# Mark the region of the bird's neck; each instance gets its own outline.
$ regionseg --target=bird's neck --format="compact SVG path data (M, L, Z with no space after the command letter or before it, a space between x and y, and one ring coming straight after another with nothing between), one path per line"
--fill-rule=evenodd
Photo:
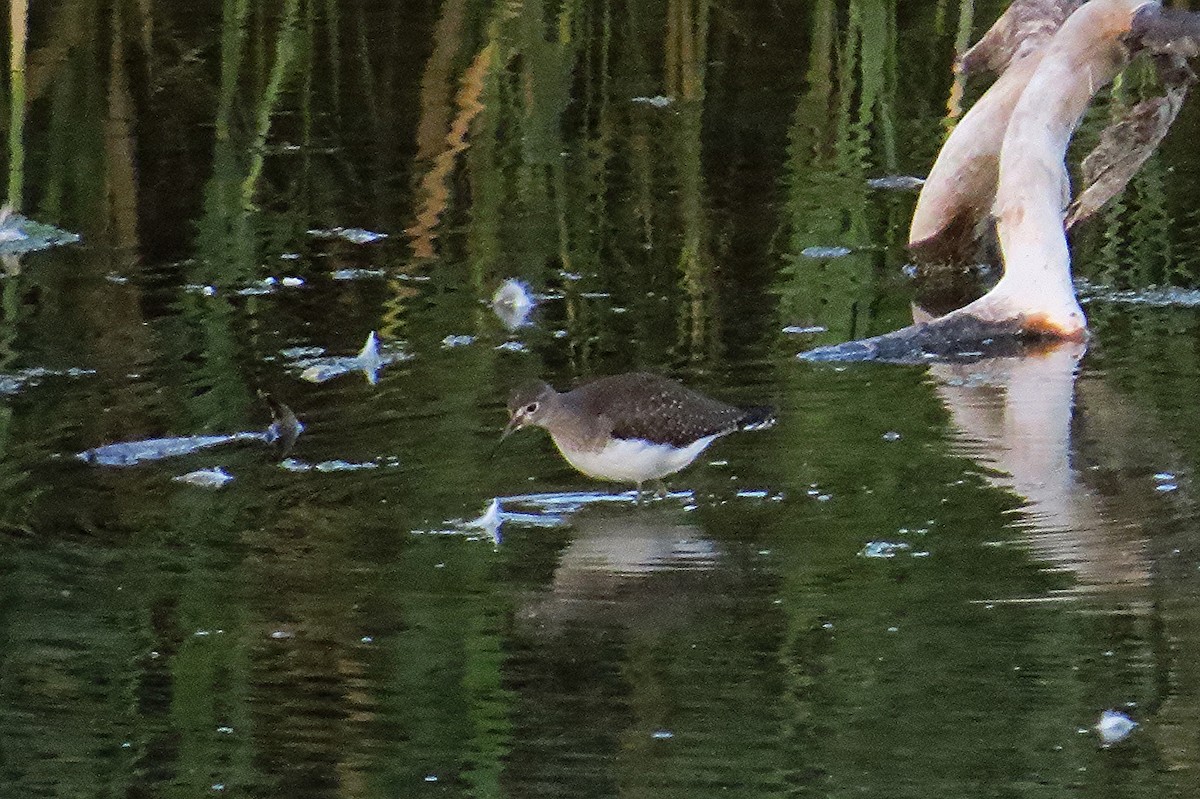
M602 419L592 414L585 413L572 405L569 398L559 395L553 399L539 425L548 431L560 448L593 450L602 448L607 441L607 430L603 429Z

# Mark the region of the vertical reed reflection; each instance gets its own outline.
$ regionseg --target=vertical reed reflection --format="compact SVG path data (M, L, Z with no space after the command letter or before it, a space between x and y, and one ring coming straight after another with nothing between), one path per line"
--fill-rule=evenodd
M26 103L26 61L28 18L28 0L11 0L9 20L10 53L9 58L9 96L8 169L7 206L19 211L23 206L24 182L24 138Z

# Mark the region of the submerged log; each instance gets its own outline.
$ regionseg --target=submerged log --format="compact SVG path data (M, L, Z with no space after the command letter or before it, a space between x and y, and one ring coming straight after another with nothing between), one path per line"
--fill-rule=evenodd
M918 202L910 233L910 248L918 259L970 262L986 244L993 226L1003 262L1002 278L985 295L941 317L870 340L823 348L801 356L812 360L913 357L913 353L938 356L979 348L973 344L1003 335L1018 341L1086 338L1086 319L1074 293L1065 223L1071 187L1065 161L1069 142L1094 95L1111 82L1137 52L1151 52L1169 89L1166 97L1139 106L1106 132L1084 169L1089 185L1071 211L1070 222L1085 218L1118 193L1162 140L1194 78L1182 59L1200 54L1200 13L1163 10L1157 0L1092 0L1081 5L1071 0L1017 0L981 43L966 54L960 68L1006 67L1000 77L963 119L940 152Z
M918 364L932 361L947 362L974 361L984 358L1014 357L1038 352L1061 343L1059 337L1042 335L1026 329L1017 321L990 321L967 315L951 314L926 323L920 323L882 335L813 349L796 356L801 360L816 362L878 362L904 364Z

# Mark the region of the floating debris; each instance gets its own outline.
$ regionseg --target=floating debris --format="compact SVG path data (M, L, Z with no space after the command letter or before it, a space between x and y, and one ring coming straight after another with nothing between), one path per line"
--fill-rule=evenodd
M517 279L511 278L502 283L493 296L491 302L491 306L494 312L508 330L513 331L528 324L530 315L535 305L533 297L527 286Z
M523 342L512 340L513 341L508 341L496 346L494 349L498 351L517 353L524 353L529 351Z
M639 96L631 98L630 102L636 104L649 106L658 109L663 109L669 107L674 101L674 97L660 95L654 96Z
M101 446L78 453L77 457L85 462L103 466L123 467L136 465L140 463L187 455L218 446L234 443L251 441L266 442L268 433L264 432L243 432L221 435L172 437L117 443Z
M274 293L279 286L293 288L305 285L305 279L295 276L287 276L280 278L269 276L235 291L237 296L258 296Z
M1137 290L1121 290L1114 287L1093 282L1080 278L1075 281L1076 292L1081 303L1100 302L1158 307L1180 307L1187 308L1200 306L1200 290L1152 286Z
M870 189L896 191L916 191L922 188L925 183L924 179L915 176L899 175L891 175L877 178L867 179L866 184Z
M334 356L300 360L296 365L302 369L300 376L303 380L315 383L320 383L351 372L362 371L370 385L377 384L378 372L385 366L397 362L411 359L411 355L396 347L386 345L381 349L375 332L371 331L362 349L354 356Z
M330 276L333 280L342 281L348 281L371 278L380 278L386 276L386 271L382 269L350 268L335 270L330 272Z
M577 491L516 495L498 498L503 505L534 508L538 513L539 517L547 520L544 526L556 526L561 523L561 517L571 515L586 507L613 503L622 504L636 504L638 497L636 491L631 490L618 493ZM664 499L680 501L687 503L695 501L695 493L689 490L669 492ZM514 514L504 511L505 520L513 520Z
M312 358L322 356L325 352L324 348L316 346L298 346L283 349L279 351L281 355L290 360L297 360L305 358Z
M235 293L240 296L253 296L269 294L273 292L278 280L273 277L267 277L255 283L237 290Z
M894 558L901 552L911 550L910 544L902 542L872 541L864 545L863 549L858 552L858 556L867 558L886 559Z
M0 211L0 256L17 255L81 241L79 235L50 225L37 222L13 211L10 206L5 205Z
M198 294L204 296L211 297L217 295L217 287L210 285L188 284L183 287L183 290L187 293Z
M1103 746L1108 747L1120 742L1126 738L1140 725L1123 713L1113 710L1104 710L1095 728L1101 740Z
M286 458L278 464L280 468L286 471L297 473L305 473L314 471L322 473L349 472L379 469L386 465L394 466L398 463L383 464L377 460L356 462L339 459L326 460L314 464L294 458Z
M25 241L30 237L19 223L19 218L13 214L11 206L5 205L0 211L0 244Z
M32 367L7 374L0 373L0 396L16 394L26 387L39 384L43 379L50 377L78 377L96 374L94 369L71 368L63 370L58 370L41 367Z
M410 531L413 535L428 536L464 536L469 540L490 540L495 547L502 543L501 527L507 523L528 527L560 527L567 522L562 516L548 513L525 513L505 510L501 503L503 498L495 498L489 502L480 516L471 520L454 519L447 521L443 527L431 529L414 529Z
M804 249L800 252L801 256L812 259L833 259L843 257L852 253L852 249L842 246L812 246Z
M259 394L271 409L273 420L265 431L248 431L219 435L172 437L116 443L93 448L77 454L77 458L87 463L103 466L126 467L146 462L187 455L218 446L246 442L273 444L281 454L290 448L303 430L303 426L288 407L267 394Z
M1153 475L1155 483L1155 490L1161 493L1168 493L1176 491L1179 487L1176 475L1169 472L1160 472Z
M372 461L360 462L351 462L340 459L335 459L317 463L314 469L319 472L337 472L352 471L371 470L379 468L380 464Z
M501 528L503 523L502 509L499 498L493 498L481 516L464 524L465 528L484 531L491 539L494 546L499 546L502 542Z
M367 244L388 238L388 234L375 232L359 228L334 227L330 229L311 229L307 231L309 235L319 239L341 239L357 245Z
M782 333L790 335L799 335L818 334L827 332L827 328L819 325L814 325L810 326L788 326L783 328Z
M198 470L171 478L175 481L198 487L212 489L219 489L236 478L220 467Z
M447 349L460 347L469 345L474 342L475 337L470 335L448 335L442 340L441 344L442 348Z

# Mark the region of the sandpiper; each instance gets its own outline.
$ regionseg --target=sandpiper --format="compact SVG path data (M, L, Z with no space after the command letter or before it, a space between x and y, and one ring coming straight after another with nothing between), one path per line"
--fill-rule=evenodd
M513 390L508 405L510 419L501 439L524 427L535 426L547 429L561 454L577 470L590 477L611 481L635 483L639 499L644 481L657 480L660 495L666 491L660 479L684 469L718 437L739 430L766 428L774 424L774 409L767 407L739 408L711 398L664 377L647 373L630 373L601 378L562 394L543 381L532 381Z

